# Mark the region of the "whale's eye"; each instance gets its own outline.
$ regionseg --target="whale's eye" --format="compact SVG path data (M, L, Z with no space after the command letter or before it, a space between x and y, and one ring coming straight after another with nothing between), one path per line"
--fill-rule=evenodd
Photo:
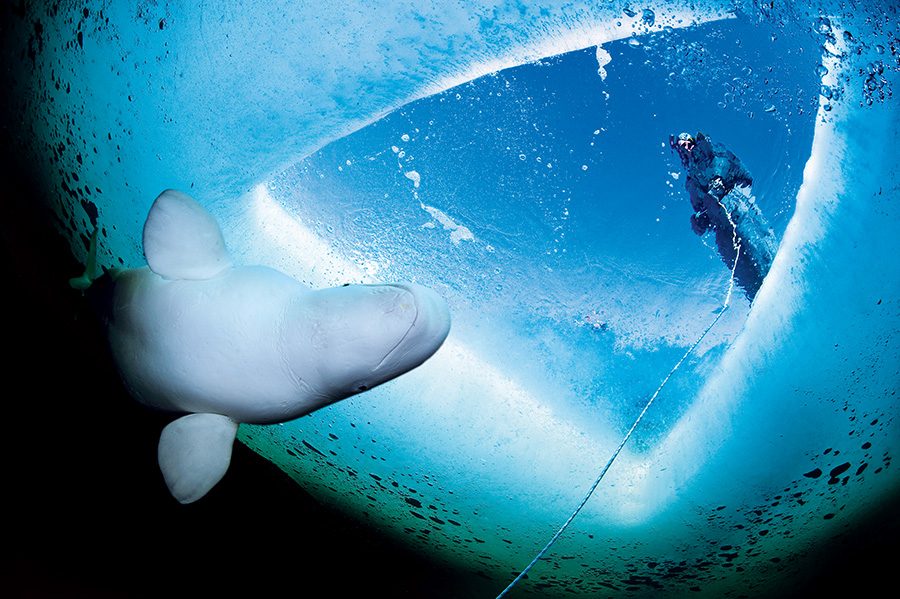
M341 286L344 287L350 286L350 283L346 283Z
M370 388L369 387L365 385L360 385L357 390L361 392L366 391Z

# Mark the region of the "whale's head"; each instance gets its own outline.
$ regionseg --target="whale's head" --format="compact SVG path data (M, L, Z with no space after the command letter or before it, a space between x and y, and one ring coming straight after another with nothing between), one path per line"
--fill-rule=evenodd
M368 390L415 368L435 353L449 334L450 314L445 300L432 290L413 283L373 285L349 285L313 291L303 300L302 331L294 343L288 359L296 360L293 367L326 403Z

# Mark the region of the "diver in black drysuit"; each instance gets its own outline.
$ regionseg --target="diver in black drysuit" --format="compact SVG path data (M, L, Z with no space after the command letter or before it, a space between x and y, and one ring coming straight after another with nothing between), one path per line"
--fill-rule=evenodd
M687 172L686 186L694 212L690 220L693 231L698 235L703 235L710 229L714 230L718 252L730 270L738 257L734 271L735 281L744 291L748 299L752 302L770 268L777 249L775 236L748 190L752 185L752 176L737 157L721 144L712 142L704 133L698 133L696 138L687 133L682 133L676 138L670 135L670 145L678 154Z

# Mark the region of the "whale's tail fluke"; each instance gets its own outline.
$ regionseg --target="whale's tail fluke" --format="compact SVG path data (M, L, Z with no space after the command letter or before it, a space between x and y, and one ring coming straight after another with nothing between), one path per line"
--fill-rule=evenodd
M84 272L81 276L69 279L69 285L73 288L82 291L84 291L91 287L93 281L103 274L97 272L97 239L99 228L95 227L90 239L86 264Z
M163 429L158 446L158 462L166 483L173 497L183 504L191 503L203 497L221 480L229 467L238 423L226 416L208 413L194 413L177 419Z

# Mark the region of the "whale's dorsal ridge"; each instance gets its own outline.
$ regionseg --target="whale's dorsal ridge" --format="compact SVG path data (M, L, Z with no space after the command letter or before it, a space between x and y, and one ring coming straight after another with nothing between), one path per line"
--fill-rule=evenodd
M158 462L166 483L172 495L182 504L191 503L202 497L222 479L230 464L232 449L238 426L234 420L222 415L207 413L194 413L177 419L163 429L158 446Z
M161 193L153 203L143 228L143 246L148 265L152 271L167 279L183 279L196 280L212 278L232 265L219 225L209 212L189 196L181 192L169 189Z

